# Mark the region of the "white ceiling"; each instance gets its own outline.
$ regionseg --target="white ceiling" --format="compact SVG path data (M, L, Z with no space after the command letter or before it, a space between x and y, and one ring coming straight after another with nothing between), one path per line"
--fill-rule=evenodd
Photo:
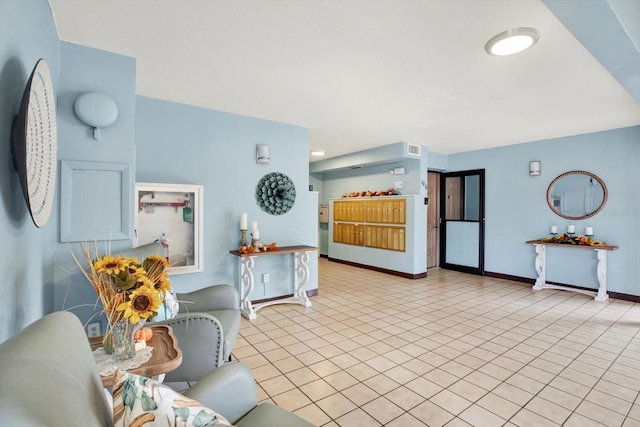
M325 149L330 157L401 141L425 145L433 152L452 153L636 125L640 124L640 106L539 0L421 0L405 1L215 0L50 0L61 39L137 58L136 94L303 126L310 128L310 149ZM536 27L542 35L534 48L511 57L493 57L485 54L484 43L497 33L520 26Z

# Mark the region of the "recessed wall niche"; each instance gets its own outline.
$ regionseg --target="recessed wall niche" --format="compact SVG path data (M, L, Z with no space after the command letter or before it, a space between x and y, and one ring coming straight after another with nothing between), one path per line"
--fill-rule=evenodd
M134 232L133 242L135 247L158 241L163 244L170 263L174 264L169 274L183 274L203 271L203 185L168 184L160 183L136 183L135 187Z

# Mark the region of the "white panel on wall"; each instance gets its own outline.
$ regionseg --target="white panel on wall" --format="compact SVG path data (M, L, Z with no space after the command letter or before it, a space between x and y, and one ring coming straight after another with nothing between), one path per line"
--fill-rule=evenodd
M131 236L131 194L132 180L131 165L122 163L110 163L61 160L61 207L60 242L76 242L92 240L129 240Z
M479 237L479 223L475 222L455 221L447 221L447 234L446 257L447 263L478 268L479 248L477 244ZM477 242L474 244L467 244L470 242Z

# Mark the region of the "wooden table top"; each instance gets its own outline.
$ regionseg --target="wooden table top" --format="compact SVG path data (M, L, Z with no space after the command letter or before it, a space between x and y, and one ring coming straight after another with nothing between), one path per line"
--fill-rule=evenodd
M567 247L587 249L598 250L614 250L619 248L618 246L614 245L607 244L597 245L592 246L588 245L567 244L561 243L549 242L540 239L532 240L524 242L528 244L539 245L537 244L543 245L563 247Z
M233 255L241 257L258 256L274 255L291 253L313 251L318 249L317 247L302 245L296 246L288 246L280 247L279 250L271 250L263 252L255 252L247 254L240 254L238 250L232 250L229 252Z
M179 367L182 361L182 353L178 345L177 340L172 331L171 326L165 325L155 325L150 327L153 331L152 339L146 344L153 348L152 355L149 361L136 368L128 370L129 372L149 377L169 372ZM102 346L103 336L89 338L91 349L94 350ZM112 376L101 376L104 388L112 386L113 382Z

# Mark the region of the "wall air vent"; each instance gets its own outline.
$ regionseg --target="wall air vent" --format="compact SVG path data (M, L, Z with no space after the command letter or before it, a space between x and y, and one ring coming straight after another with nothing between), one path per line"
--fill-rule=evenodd
M421 147L420 145L412 144L407 144L407 154L409 155L416 156L420 156L421 154Z

